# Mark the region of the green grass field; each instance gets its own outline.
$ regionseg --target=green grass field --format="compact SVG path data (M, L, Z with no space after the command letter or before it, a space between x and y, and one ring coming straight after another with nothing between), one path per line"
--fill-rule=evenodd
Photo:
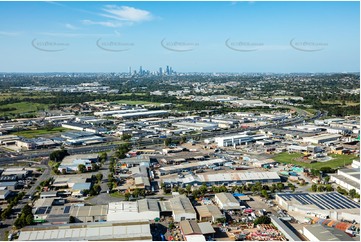
M112 197L117 198L125 198L124 194L122 194L118 192L116 192L108 194Z
M70 130L62 127L56 127L51 130L39 129L41 130L29 130L21 131L13 133L15 135L22 136L26 138L34 138L34 137L58 133L63 132Z
M17 114L32 113L36 112L40 110L44 110L48 109L48 105L44 104L36 103L21 102L17 103L2 105L1 106L2 109L7 108L14 108L17 110L5 111L1 111L0 114L5 116L13 114Z
M327 167L336 168L351 164L352 160L356 158L356 156L352 155L338 155L334 154L330 155L333 159L329 161L325 162L319 162L311 164L305 163L298 161L294 159L304 156L303 155L298 153L294 153L288 154L287 152L283 152L274 156L274 160L281 163L293 164L307 168L318 169L322 168L323 167Z

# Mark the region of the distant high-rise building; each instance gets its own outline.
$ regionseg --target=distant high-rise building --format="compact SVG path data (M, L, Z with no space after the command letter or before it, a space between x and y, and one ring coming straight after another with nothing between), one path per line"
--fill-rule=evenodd
M163 70L161 66L159 69L159 75L163 75Z
M169 75L170 75L170 69L171 69L167 64L166 69L166 74Z
M142 66L140 66L139 71L139 75L143 75L143 71Z
M129 75L132 75L131 67L129 67Z

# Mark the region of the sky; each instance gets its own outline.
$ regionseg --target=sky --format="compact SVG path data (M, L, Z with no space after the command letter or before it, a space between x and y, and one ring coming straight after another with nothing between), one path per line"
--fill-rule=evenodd
M360 2L0 2L0 72L128 72L130 68L138 70L140 65L144 69L155 71L169 64L177 72L274 72L279 73L302 72L360 72Z

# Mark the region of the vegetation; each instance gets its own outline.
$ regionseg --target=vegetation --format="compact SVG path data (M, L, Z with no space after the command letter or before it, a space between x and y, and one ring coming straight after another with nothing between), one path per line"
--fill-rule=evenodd
M330 155L333 159L329 161L325 162L323 162L311 163L311 164L298 161L295 160L295 158L299 158L303 156L302 154L298 153L292 153L282 152L284 153L277 154L274 158L275 161L282 163L292 164L307 168L320 169L324 167L332 168L333 169L341 167L346 166L352 163L352 160L356 158L355 157L354 155L340 155L334 154Z
M271 223L271 219L267 216L263 216L259 217L254 220L254 224L256 225L261 224L269 224Z
M32 207L27 204L26 204L22 210L20 216L15 220L14 225L17 229L33 224L34 217L32 213Z
M64 149L60 149L62 150L57 150L52 152L49 157L50 160L58 162L62 161L64 157L69 155L69 153Z
M32 138L36 137L50 134L54 134L68 130L68 129L61 127L55 127L51 129L50 130L46 128L44 129L25 130L16 132L15 131L14 135L22 136L26 138Z
M120 145L119 146L117 150L116 149L115 155L117 158L122 159L126 158L126 153L130 151L130 145L129 143L125 143Z

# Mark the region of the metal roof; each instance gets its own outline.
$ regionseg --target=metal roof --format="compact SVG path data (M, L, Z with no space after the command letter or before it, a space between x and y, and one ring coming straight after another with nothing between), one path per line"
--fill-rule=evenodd
M191 202L190 201L185 195L182 195L171 198L170 201L169 199L170 205L174 214L189 213L196 213Z
M184 220L180 222L180 227L183 233L183 235L198 234L202 234L202 232L200 228L195 220Z
M106 223L93 223L57 225L58 226L34 226L23 228L18 239L21 241L61 241L98 240L144 240L151 241L152 237L150 230L149 222L145 221L141 222L126 222L122 223L118 222L114 223L104 222Z
M197 174L197 175L202 182L207 182L212 181L210 182L231 181L250 181L269 180L280 179L280 178L276 172L236 172L234 173L225 173L205 174Z
M202 223L198 223L198 225L203 235L204 234L211 234L215 233L215 231L211 224L212 223L206 222L200 222Z
M197 206L195 207L197 211L201 218L202 217L214 217L215 219L224 217L224 216L217 206L213 205L203 205L201 206Z
M160 206L159 208L158 200L152 199L142 199L137 201L138 203L138 208L139 212L154 211L160 211Z
M285 236L289 241L303 241L282 221L280 219L273 215L270 216L272 222Z

